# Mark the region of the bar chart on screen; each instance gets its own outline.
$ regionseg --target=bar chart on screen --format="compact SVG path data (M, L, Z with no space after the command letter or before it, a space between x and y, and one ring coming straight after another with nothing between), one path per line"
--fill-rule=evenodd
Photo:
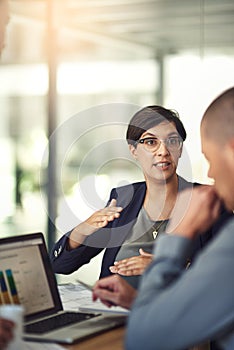
M11 269L7 269L3 271L1 269L0 272L0 304L20 304L20 302L15 282L12 271Z

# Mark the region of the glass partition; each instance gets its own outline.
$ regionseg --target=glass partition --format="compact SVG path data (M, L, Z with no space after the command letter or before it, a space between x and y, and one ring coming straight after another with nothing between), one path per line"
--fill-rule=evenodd
M1 236L41 230L49 236L47 221L50 214L49 200L56 207L55 234L52 241L95 210L105 205L110 189L121 184L143 179L140 169L130 157L125 139L127 124L135 111L146 105L160 104L177 110L187 130L188 138L184 146L185 156L178 171L190 180L207 183L211 181L206 175L207 166L201 154L200 145L199 125L203 112L211 100L223 90L233 85L234 49L233 1L224 0L220 5L218 1L204 0L199 2L189 1L129 1L113 2L97 0L93 1L11 0L11 18L8 26L7 45L2 56L0 70L0 104L1 114L0 139L2 154L0 161L2 202L0 212ZM48 173L48 150L56 161L51 179ZM51 95L50 76L52 67L56 85ZM50 136L56 148L47 148ZM49 127L50 118L54 118L53 131ZM51 117L50 103L56 107ZM50 197L50 186L54 186L55 190Z

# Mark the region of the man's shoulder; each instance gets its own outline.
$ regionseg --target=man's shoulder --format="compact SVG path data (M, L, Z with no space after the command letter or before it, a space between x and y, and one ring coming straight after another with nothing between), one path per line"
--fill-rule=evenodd
M222 223L222 225L220 225L220 230L226 231L227 233L231 233L232 239L234 243L234 217L233 213L227 212L227 211L222 214L224 219Z
M230 215L229 218L226 214L223 221L222 219L217 226L217 232L212 240L213 245L212 243L210 246L211 247L213 246L212 250L216 251L216 249L220 249L224 251L223 252L231 250L234 255L234 215Z

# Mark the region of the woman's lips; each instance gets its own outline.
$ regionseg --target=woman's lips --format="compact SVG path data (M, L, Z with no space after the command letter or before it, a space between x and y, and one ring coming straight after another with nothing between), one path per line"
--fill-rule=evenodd
M162 170L163 170L167 169L170 165L172 163L168 162L158 162L154 164L154 166Z

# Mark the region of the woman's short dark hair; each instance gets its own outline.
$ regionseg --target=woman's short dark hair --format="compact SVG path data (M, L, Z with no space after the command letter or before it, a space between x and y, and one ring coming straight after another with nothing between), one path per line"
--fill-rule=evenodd
M181 121L177 112L173 110L167 109L161 106L153 105L145 107L134 114L129 123L126 135L127 142L130 144L135 144L136 141L140 139L141 135L147 130L161 123L166 121L174 123L180 137L185 141L187 135L184 127Z

